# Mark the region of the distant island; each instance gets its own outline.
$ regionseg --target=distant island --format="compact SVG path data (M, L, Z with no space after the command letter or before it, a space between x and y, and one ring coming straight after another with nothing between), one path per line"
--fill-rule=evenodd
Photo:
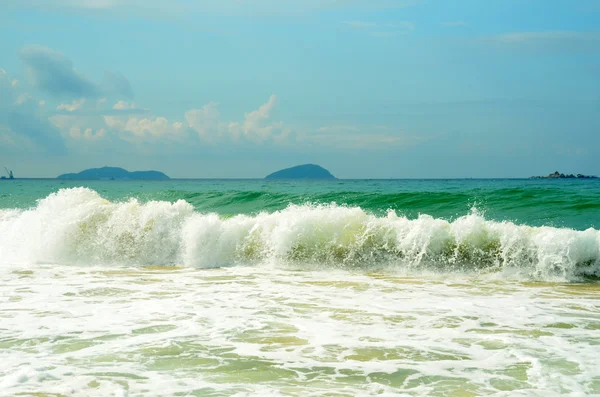
M266 180L334 180L336 179L329 171L318 165L310 164L305 164L281 170L273 173L265 177Z
M547 176L534 176L530 178L533 179L596 179L599 177L595 176L591 176L580 174L575 175L573 174L564 174L560 173L557 171L553 172L555 173L550 174Z
M72 180L166 180L171 179L165 174L158 171L137 171L131 172L119 167L103 167L101 168L94 168L85 170L78 173L69 173L58 176L57 179Z

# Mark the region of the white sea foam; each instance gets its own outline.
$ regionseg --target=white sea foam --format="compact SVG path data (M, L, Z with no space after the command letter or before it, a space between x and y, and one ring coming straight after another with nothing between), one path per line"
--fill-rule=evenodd
M390 211L385 217L374 216L357 207L300 205L291 205L283 211L225 218L218 215L197 213L189 203L178 201L174 203L153 201L142 204L134 199L124 202L109 202L87 187L61 190L39 201L37 206L28 210L0 210L0 264L56 263L63 264L179 265L202 268L270 263L279 265L360 268L386 267L407 272L429 271L438 272L499 272L549 280L575 280L585 275L600 276L600 231L593 229L580 231L550 227L535 227L487 220L476 211L450 222L423 214L416 219L408 219Z
M335 395L344 396L514 396L597 395L600 391L597 339L600 322L598 285L494 281L484 278L427 279L334 270L292 272L264 267L237 267L216 269L120 267L82 267L58 265L24 265L0 272L0 396L31 395L98 396L311 396Z

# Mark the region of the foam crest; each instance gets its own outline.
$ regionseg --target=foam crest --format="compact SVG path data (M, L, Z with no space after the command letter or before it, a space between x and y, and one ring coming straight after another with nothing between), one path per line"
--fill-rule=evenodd
M151 265L176 265L207 267L269 263L278 265L367 268L382 267L412 271L452 272L457 271L509 272L539 279L558 279L574 280L584 276L600 276L600 231L593 229L579 231L561 228L528 226L487 220L476 211L452 221L421 215L415 220L400 216L392 211L381 217L370 214L358 207L330 205L291 205L282 211L229 217L195 212L190 204L182 200L173 203L162 201L140 202L134 199L124 202L108 202L95 191L85 188L62 189L39 201L36 207L28 210L0 210L0 263L9 264L37 263Z

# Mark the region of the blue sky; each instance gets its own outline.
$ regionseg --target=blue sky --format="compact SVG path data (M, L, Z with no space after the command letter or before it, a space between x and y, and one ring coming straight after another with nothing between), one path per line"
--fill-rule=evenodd
M131 170L158 169L174 177L260 177L283 167L316 162L341 178L523 177L556 171L600 174L600 2L593 0L219 0L4 0L0 6L0 160L22 177L46 177L106 165L121 166Z

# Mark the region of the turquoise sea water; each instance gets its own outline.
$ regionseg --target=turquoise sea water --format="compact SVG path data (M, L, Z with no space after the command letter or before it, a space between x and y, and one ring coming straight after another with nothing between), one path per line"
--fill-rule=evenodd
M598 229L600 225L600 180L554 180L504 179L470 180L358 180L277 182L260 180L182 180L160 181L97 181L17 180L0 185L0 208L28 208L36 205L36 201L62 189L84 186L94 190L103 197L112 201L125 201L133 197L143 202L154 200L174 202L178 200L187 200L198 212L213 212L228 216L239 214L255 214L265 210L270 212L284 209L290 204L318 203L323 204L335 203L348 206L357 206L376 215L383 215L390 209L412 218L422 214L428 214L438 218L450 219L466 215L474 206L490 220L509 220L517 223L538 226L548 225L573 228L581 230L591 227Z
M600 180L344 180L328 182L268 182L260 180L175 180L162 182L17 180L0 182L0 396L27 395L52 396L357 396L600 395L600 369L597 364L600 341Z

